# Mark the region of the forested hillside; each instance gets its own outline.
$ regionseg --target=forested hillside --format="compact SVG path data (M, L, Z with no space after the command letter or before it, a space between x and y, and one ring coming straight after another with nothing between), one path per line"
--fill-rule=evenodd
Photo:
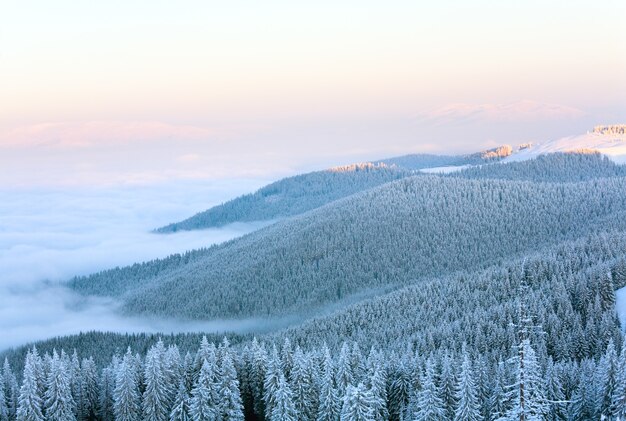
M381 163L409 170L419 170L436 167L471 165L478 165L492 162L496 162L512 154L512 148L507 145L502 146L470 154L462 155L444 155L422 154L412 154L380 160Z
M454 177L499 179L512 180L523 180L543 182L571 182L591 180L596 178L617 177L626 177L626 166L617 164L605 156L597 152L583 153L566 153L559 152L539 156L531 160L502 164L498 163L473 167L448 174Z
M183 221L165 226L155 231L162 233L175 232L181 230L190 230L224 226L231 223L270 220L296 215L358 192L410 175L409 171L380 164L365 163L352 165L285 178L264 187L253 193L242 196L197 214Z
M210 249L128 268L118 269L72 280L71 286L81 293L116 296L122 299L127 312L201 319L220 317L268 316L312 309L341 300L363 290L400 285L417 279L488 266L524 252L602 229L626 226L626 179L610 178L580 183L553 184L495 180L468 180L459 178L420 176L401 180L361 193Z
M624 168L597 154L551 154L529 161L510 164L489 164L448 175L405 177L334 201L221 245L71 280L71 286L83 294L110 295L121 300L125 312L184 318L265 317L297 313L310 319L286 329L256 336L187 334L167 335L90 333L55 339L3 353L5 362L0 371L0 420L266 420L270 421L539 420L567 420L626 419L626 341L615 310L615 290L626 286L626 176Z
M427 354L435 350L459 352L464 344L490 358L497 359L512 347L516 338L514 325L517 318L522 298L526 301L527 310L533 315L533 323L542 327L532 338L538 351L557 360L579 359L593 356L604 350L609 340L619 341L620 330L614 307L615 301L614 289L626 286L626 232L617 232L587 236L576 241L566 242L487 269L431 279L353 305L329 315L312 319L300 325L269 336L280 342L286 338L306 348L314 347L324 343L334 350L338 349L343 341L355 341L367 349L372 346L402 352L407 346L421 354ZM524 282L527 287L524 297L520 297L520 287Z
M192 230L223 226L231 223L270 220L297 215L344 197L395 180L411 175L416 170L434 167L483 164L498 161L511 154L511 149L508 145L467 155L445 155L415 154L391 158L371 163L353 164L286 178L265 186L254 193L239 197L199 213L185 220L156 229L160 233L170 233L182 230Z

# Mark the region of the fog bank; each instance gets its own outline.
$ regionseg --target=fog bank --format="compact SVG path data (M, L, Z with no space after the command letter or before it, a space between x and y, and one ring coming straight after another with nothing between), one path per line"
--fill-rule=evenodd
M93 330L136 332L248 329L247 323L181 323L155 319L123 318L116 314L116 303L106 299L80 297L63 286L64 281L76 275L82 275L117 266L126 265L223 242L256 229L263 224L235 224L223 228L163 235L149 233L152 229L188 216L241 194L252 191L265 184L267 180L222 180L207 182L182 181L148 186L105 188L0 190L0 349L54 336Z

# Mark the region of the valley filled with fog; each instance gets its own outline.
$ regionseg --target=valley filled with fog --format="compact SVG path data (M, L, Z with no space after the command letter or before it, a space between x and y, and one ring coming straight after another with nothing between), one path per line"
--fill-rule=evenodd
M263 223L236 223L220 228L163 235L151 233L153 229L171 221L187 217L199 211L255 189L267 181L239 179L214 182L180 181L155 185L96 188L35 188L28 190L0 190L0 212L3 216L0 226L0 304L0 349L50 337L92 330L131 332L161 331L228 330L249 329L250 322L225 325L221 323L184 324L158 319L120 318L115 312L116 304L113 300L80 297L64 287L64 282L76 275L83 275L118 266L122 266L209 246L237 237L260 227Z

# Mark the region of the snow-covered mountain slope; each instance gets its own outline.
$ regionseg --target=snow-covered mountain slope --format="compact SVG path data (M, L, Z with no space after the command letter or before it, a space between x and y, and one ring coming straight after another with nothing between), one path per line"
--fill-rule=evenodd
M622 164L626 164L626 125L614 125L610 126L598 126L592 131L582 135L572 136L543 142L524 147L503 160L502 163L512 162L533 159L539 155L560 152L576 152L597 151L607 156L615 162Z

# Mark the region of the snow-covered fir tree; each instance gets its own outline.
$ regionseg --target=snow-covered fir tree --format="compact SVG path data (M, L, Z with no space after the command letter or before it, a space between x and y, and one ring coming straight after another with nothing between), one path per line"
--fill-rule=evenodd
M72 396L71 379L71 369L68 364L69 360L66 355L62 352L60 357L54 352L48 372L46 383L45 401L44 405L46 420L55 421L70 421L75 420L75 403Z
M39 381L37 377L38 372L35 360L35 355L29 351L26 356L22 383L19 394L17 412L16 416L18 421L43 421L43 399L40 393L38 386Z
M5 402L9 418L15 418L17 410L19 389L16 377L7 359L5 357L2 369L2 377L0 381L2 381L4 386Z
M338 421L339 419L341 408L341 401L335 386L333 362L328 347L324 344L323 353L323 364L320 382L319 404L317 414L316 421Z
M357 386L349 385L347 388L343 401L340 417L340 421L367 421L376 419L375 406L374 398L371 392L363 383L359 383Z
M226 351L223 355L220 361L217 389L218 408L218 421L243 421L244 418L243 407L236 370L233 363L230 351Z
M169 419L171 421L191 421L190 398L188 394L187 388L183 379L181 379L176 395L171 413Z
M167 376L164 368L165 348L162 341L160 340L146 354L144 374L145 380L145 390L143 394L142 405L142 411L144 420L157 421L167 421L171 408L171 402L170 387L167 382Z
M2 381L1 377L2 372L0 370L0 421L7 421L9 417L9 410L7 404L7 396L5 392L5 388L4 381Z
M294 421L299 420L299 416L293 403L293 395L282 371L280 372L276 389L273 391L273 395L270 415L268 419L270 421Z
M626 338L624 338L617 364L616 383L611 399L612 400L611 411L611 416L620 420L626 420Z
M480 407L477 396L477 389L474 380L474 374L472 369L470 357L465 349L463 350L462 362L458 378L458 382L456 386L456 406L454 416L454 421L477 421L482 420L482 416L480 412Z
M411 415L413 419L427 421L444 419L446 409L439 393L438 387L436 383L436 375L435 362L430 358L426 363L426 367L422 382L422 387L415 396L416 400L412 406L415 410Z
M136 376L133 360L133 356L129 348L117 370L114 393L113 397L114 401L114 406L113 410L116 420L125 421L138 421L142 419L141 395Z
M198 421L213 421L217 419L218 413L218 402L216 402L216 386L214 382L214 373L215 367L204 358L197 381L192 390L190 405L190 413L193 420Z
M84 358L81 363L81 378L80 387L81 387L79 407L79 420L87 420L95 418L98 411L98 371L92 356L88 358Z

